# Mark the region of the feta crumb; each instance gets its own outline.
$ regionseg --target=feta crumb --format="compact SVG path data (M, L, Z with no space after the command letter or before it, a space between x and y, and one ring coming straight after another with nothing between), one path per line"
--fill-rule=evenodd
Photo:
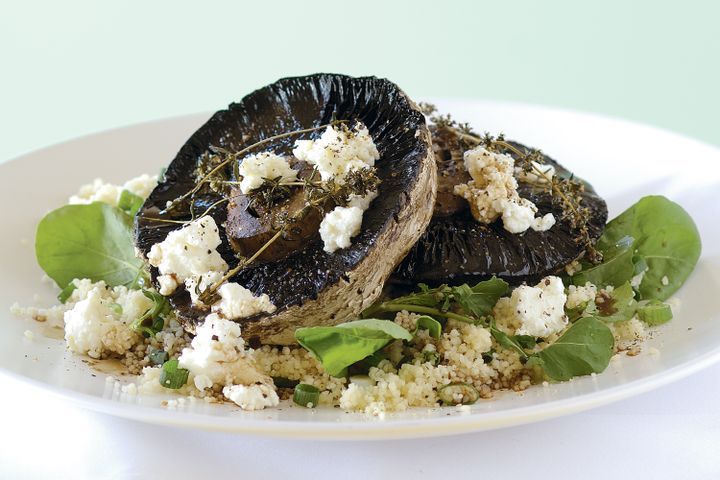
M207 388L212 388L213 384L212 380L206 375L196 375L193 380L196 388L201 391Z
M224 272L211 270L201 275L187 278L184 283L186 289L190 295L192 303L197 305L201 304L199 297L199 292L201 292L223 279Z
M519 320L520 325L516 333L520 335L530 335L543 338L563 330L568 325L568 319L564 312L564 308L567 298L564 292L564 288L561 278L554 276L548 276L541 280L535 287L521 286L515 289L511 294L510 301Z
M123 190L127 190L136 195L144 199L150 194L157 184L157 176L152 176L147 174L143 174L126 182L122 185L115 185L103 182L103 179L95 179L92 183L84 185L80 188L77 194L70 197L68 203L71 204L88 204L94 202L102 202L113 206L117 206Z
M454 193L468 201L474 218L482 223L490 223L502 216L504 228L512 233L521 233L530 228L536 231L545 231L551 228L555 223L554 215L549 213L542 217L536 219L537 208L530 200L520 198L517 192L518 184L513 174L514 170L514 159L509 155L492 152L480 146L464 152L464 161L465 167L473 179L468 183L454 186Z
M194 376L205 376L212 384L224 386L241 384L248 385L258 382L271 385L273 381L257 369L253 359L245 350L245 343L241 336L240 325L232 321L221 318L215 312L206 317L205 322L197 328L196 335L189 348L184 348L178 359L180 367L188 369ZM203 385L208 382L202 379Z
M661 280L662 285L664 286L668 286L669 284L669 278L667 276L663 276Z
M319 230L320 236L324 243L324 251L330 253L334 252L339 249L346 248L351 245L351 238L360 233L363 215L363 210L358 207L335 207L333 210L325 215L320 225Z
M276 309L266 294L258 296L254 296L252 292L237 283L224 283L217 291L221 298L220 302L212 307L213 311L221 314L224 318L232 320L251 316L262 312L273 313Z
M159 286L159 293L164 296L167 296L173 293L178 287L178 283L173 275L158 275L157 279Z
M238 405L244 410L252 411L259 410L269 407L276 407L279 403L279 398L275 390L269 386L262 383L257 385L230 385L223 388L223 395Z
M246 194L262 185L265 179L275 179L280 177L282 182L287 182L297 180L297 171L292 169L286 158L271 152L263 152L245 157L238 168L238 172L243 178L240 184L240 189L243 194Z
M35 339L35 335L32 331L28 330L25 330L24 333L24 337L31 341Z
M366 126L359 123L353 128L328 126L319 139L315 140L296 140L293 153L297 158L317 167L323 181L329 180L333 178L340 180L350 171L374 166L376 160L380 158L379 153Z
M151 265L158 268L161 275L173 275L176 282L184 282L189 279L199 277L211 271L227 272L228 266L216 249L221 243L217 224L211 216L205 216L184 226L180 229L170 232L164 241L152 246L147 258Z

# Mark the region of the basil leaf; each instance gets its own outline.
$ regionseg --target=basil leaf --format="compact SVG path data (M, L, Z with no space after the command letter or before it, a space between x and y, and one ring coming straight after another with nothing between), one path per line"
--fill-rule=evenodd
M637 310L637 301L634 299L635 293L630 283L626 283L621 286L616 288L610 293L609 298L602 303L597 304L596 313L596 317L606 322L616 322L630 320L634 315Z
M442 331L442 326L440 322L429 316L424 315L417 318L416 323L416 332L421 329L428 330L429 334L432 338L439 339L441 335Z
M140 209L144 203L143 198L127 190L122 190L121 194L118 200L118 208L126 213L131 216L134 217Z
M135 286L140 278L144 262L135 256L131 217L115 207L98 202L86 205L68 205L55 210L46 215L39 223L36 235L36 257L41 268L63 289L75 278L88 278L95 282L102 280L111 286L121 285Z
M603 263L593 266L589 264L583 265L583 269L572 277L573 284L580 286L584 285L589 282L601 288L611 285L620 285L631 280L635 273L635 266L633 262L635 241L633 237L628 236L624 236L603 248L597 246L603 253Z
M614 350L614 340L611 330L601 321L592 317L580 318L556 341L541 351L533 354L527 363L540 365L548 377L557 381L565 381L577 376L586 375L592 373L600 373L606 369Z
M497 302L499 298L506 294L509 288L507 283L499 278L494 277L486 281L480 282L471 288L466 284L454 287L451 287L454 300L468 313L480 317L488 315Z
M404 328L392 321L379 319L364 319L342 323L335 326L337 328L349 328L347 329L362 328L382 332L394 339L412 340L412 334Z
M389 320L367 319L342 324L332 327L311 327L296 329L295 337L300 345L312 353L322 364L326 372L333 376L340 376L347 371L347 367L373 354L384 347L394 339L412 340L412 335L407 330Z
M641 299L652 299L665 300L679 289L694 269L701 254L701 240L696 226L692 219L682 207L662 196L649 196L643 198L609 223L598 244L599 248L606 244L611 244L627 234L636 239L634 247L637 255L643 258L648 268L638 289Z

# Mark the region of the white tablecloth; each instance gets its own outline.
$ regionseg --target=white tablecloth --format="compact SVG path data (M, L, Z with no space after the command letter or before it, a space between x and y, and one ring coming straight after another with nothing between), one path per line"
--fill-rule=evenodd
M169 478L304 479L466 478L499 480L519 478L586 479L720 479L720 364L679 382L627 400L587 412L533 424L477 434L430 439L378 442L322 442L252 437L151 425L86 411L64 403L51 403L11 381L0 380L4 399L0 400L0 479L38 478L111 479Z

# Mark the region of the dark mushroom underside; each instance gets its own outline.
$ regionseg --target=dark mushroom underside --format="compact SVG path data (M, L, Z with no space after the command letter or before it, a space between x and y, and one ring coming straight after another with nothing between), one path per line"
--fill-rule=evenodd
M216 114L190 137L169 166L164 178L146 201L136 220L136 245L143 254L181 225L148 220L143 217L158 217L168 202L186 193L195 186L193 174L200 156L213 146L235 151L268 137L287 132L326 124L335 119L359 120L367 126L379 150L380 158L375 165L381 182L378 197L364 215L361 234L353 238L351 246L330 254L323 251L323 242L317 235L300 249L277 261L253 264L232 278L256 294L265 293L277 307L276 317L291 308L316 299L330 287L347 281L349 273L358 268L379 241L402 227L399 223L406 215L411 201L421 184L431 183L430 196L434 202L434 163L429 147L429 135L423 116L397 86L387 80L370 77L357 78L331 74L317 74L305 77L285 78L250 94ZM190 329L205 315L190 306L189 293L179 288L170 300ZM214 208L211 214L220 226L223 244L217 249L231 267L238 264L223 228L228 211L224 208ZM389 253L384 281L395 264L402 258L428 221L429 216L423 213L422 226L415 225L412 239L397 252ZM270 150L289 155L295 138L311 138L306 135L279 141L257 151ZM266 318L259 316L242 320L251 331L254 323L261 319L272 335L279 335L288 325L273 326ZM196 213L222 198L213 192L195 198L193 209ZM191 218L189 211L162 215L167 220L187 220ZM283 333L282 344L287 340L287 333ZM364 294L358 285L357 294Z
M472 283L497 276L511 283L534 282L547 275L560 272L569 264L580 257L585 250L576 242L577 234L566 221L561 221L562 209L552 205L552 196L548 193L521 182L518 189L520 196L534 202L539 210L538 215L553 213L557 222L549 231L537 232L530 229L522 234L514 234L505 230L500 219L490 224L480 224L472 217L467 207L451 215L443 216L437 211L425 232L390 278L395 285L415 286L418 282L431 285ZM606 203L586 181L582 205L591 209L589 228L590 237L594 242L602 234L608 215ZM557 175L568 178L572 173L548 156L544 156L545 163L555 166ZM522 149L527 148L518 143L510 142Z

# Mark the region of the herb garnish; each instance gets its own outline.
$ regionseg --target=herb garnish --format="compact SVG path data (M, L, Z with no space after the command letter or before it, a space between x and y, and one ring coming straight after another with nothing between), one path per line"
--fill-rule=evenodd
M409 312L422 314L474 324L485 323L484 317L490 314L497 300L508 292L509 286L504 280L494 277L492 279L480 282L472 287L466 284L453 287L445 285L431 289L423 284L419 285L421 291L409 295L377 303L363 312L363 316L373 316L383 312L397 312L405 310Z
M463 151L480 145L490 151L498 153L511 153L514 157L516 166L520 167L525 173L531 173L543 180L533 185L551 194L553 206L561 210L561 220L567 221L576 234L575 241L584 248L586 259L593 264L601 263L603 254L597 249L591 237L588 225L592 213L590 209L584 206L582 194L585 189L585 184L571 177L567 178L549 177L541 167L545 162L542 152L536 149L521 149L506 141L503 134L493 136L488 133L481 135L473 131L469 124L456 122L450 115L436 115L437 111L436 106L429 104L421 104L420 107L424 114L428 116L436 129L441 132L455 138L456 146Z

